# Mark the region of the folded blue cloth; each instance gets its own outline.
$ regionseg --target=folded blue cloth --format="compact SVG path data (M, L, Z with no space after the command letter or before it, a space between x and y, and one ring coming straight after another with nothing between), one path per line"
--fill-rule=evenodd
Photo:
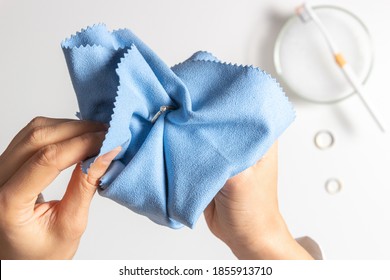
M221 62L208 52L197 52L187 60L170 68L147 46L130 31L123 29L111 32L101 23L81 31L61 43L80 108L79 117L84 120L94 120L104 122L110 126L99 155L103 154L120 145L122 150L102 179L99 193L162 225L178 228L184 225L193 227L200 215L229 178L248 168L261 158L277 138L294 119L294 112L278 83L262 70L249 66L239 66ZM88 168L93 159L84 162L84 167Z

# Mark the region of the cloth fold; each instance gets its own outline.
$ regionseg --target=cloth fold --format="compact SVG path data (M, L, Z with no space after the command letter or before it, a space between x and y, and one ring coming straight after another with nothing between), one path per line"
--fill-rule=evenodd
M145 44L129 30L123 29L110 32L103 23L87 28L63 41L62 46L80 109L79 115L80 119L101 121L109 124L109 129L98 156L107 152L120 145L122 150L101 180L99 193L158 223L172 228L193 227L202 212L228 179L249 167L259 160L294 119L294 112L278 83L262 70L249 66L239 66L221 62L208 52L197 52L187 60L170 68ZM162 106L173 106L173 110L162 112L155 122L150 122ZM85 172L94 159L83 162Z

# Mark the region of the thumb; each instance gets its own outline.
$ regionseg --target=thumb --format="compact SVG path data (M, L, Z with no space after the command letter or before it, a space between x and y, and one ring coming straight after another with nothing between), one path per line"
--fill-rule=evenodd
M97 158L88 170L88 174L83 174L80 163L77 165L74 171L64 196L61 202L61 208L62 214L77 220L77 218L87 218L88 212L92 199L97 188L99 186L100 178L104 175L112 161L118 154L121 150L121 147L117 147L109 152Z

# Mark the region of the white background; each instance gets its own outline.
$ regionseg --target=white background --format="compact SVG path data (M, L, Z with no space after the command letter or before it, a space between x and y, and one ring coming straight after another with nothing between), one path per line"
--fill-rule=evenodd
M209 50L222 60L258 66L275 75L272 57L273 47L278 31L300 2L289 0L247 0L243 1L223 0L211 1L201 0L193 1L167 0L100 1L0 0L0 151L4 149L15 134L35 116L72 117L77 110L77 104L60 46L62 40L84 27L100 22L106 23L110 29L129 27L171 66L185 59L198 50ZM280 139L280 207L294 236L309 235L321 244L328 259L381 259L390 257L390 206L389 202L390 188L389 168L390 160L389 136L381 133L374 124L356 96L334 105L317 105L306 102L286 92L295 105L298 117L295 122ZM187 229L173 230L159 226L115 203L97 195L92 206L88 228L82 240L76 259L230 259L234 258L229 249L209 232L202 216L194 230ZM384 0L362 1L344 0L325 2L311 1L312 4L337 4L349 9L363 19L373 35L376 57L373 73L366 86L372 102L383 115L386 123L390 126L388 70L390 44L388 26L390 26L389 3ZM320 151L312 144L315 133L322 129L330 129L335 135L335 144L330 150ZM63 193L71 170L63 173L44 194L47 199L59 199ZM325 180L335 176L344 184L340 194L330 195L324 189Z

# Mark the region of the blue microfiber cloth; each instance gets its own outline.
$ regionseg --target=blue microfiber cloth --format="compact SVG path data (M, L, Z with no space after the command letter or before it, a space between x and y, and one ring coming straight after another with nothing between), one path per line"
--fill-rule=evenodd
M95 120L109 124L109 129L99 155L106 153L121 144L122 150L101 180L99 193L162 225L178 228L184 225L192 227L206 207L228 179L256 163L294 119L294 112L278 83L262 70L249 66L241 66L223 63L208 52L197 52L187 60L170 68L147 46L129 30L123 29L111 32L101 23L81 31L61 43L80 108L79 117L84 120ZM84 162L84 169L88 168L93 159ZM169 106L166 111L160 110L161 106Z

